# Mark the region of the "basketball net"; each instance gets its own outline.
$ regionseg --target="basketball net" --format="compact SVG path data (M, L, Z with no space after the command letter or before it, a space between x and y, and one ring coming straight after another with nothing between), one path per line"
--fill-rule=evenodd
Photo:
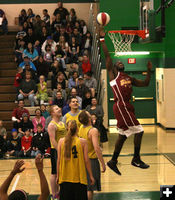
M132 30L128 30L126 31L122 30L120 31L109 31L108 34L110 38L111 39L114 46L115 52L115 56L119 56L119 53L122 52L132 52L131 45L134 39L135 35L139 35L140 37L145 38L145 34L144 31L136 30L138 31Z

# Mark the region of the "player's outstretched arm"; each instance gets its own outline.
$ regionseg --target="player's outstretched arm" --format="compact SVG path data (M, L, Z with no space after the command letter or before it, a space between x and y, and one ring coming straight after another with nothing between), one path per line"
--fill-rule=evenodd
M47 200L49 196L50 193L48 184L47 180L43 171L43 157L41 157L41 154L38 154L35 159L35 164L38 171L39 176L40 180L41 195L38 198L38 200Z
M24 161L22 160L18 160L15 164L13 169L10 173L9 175L3 183L0 188L0 200L8 200L8 196L7 192L10 185L14 177L17 173L19 173L23 172L25 168L23 167L24 163Z
M110 80L112 80L116 77L114 77L113 67L113 63L111 58L107 47L105 41L104 36L105 38L105 32L103 26L100 26L99 34L100 38L101 45L105 56L106 67L108 71Z
M132 83L134 86L141 87L148 86L151 78L151 74L152 64L150 61L148 61L147 66L147 75L145 79L146 80L139 80L134 78L132 79Z

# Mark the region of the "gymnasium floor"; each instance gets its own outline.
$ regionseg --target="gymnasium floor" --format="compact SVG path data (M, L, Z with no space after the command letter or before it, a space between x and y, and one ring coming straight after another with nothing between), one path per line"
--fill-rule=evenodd
M150 164L150 168L145 170L133 167L130 164L132 158L133 148L133 137L128 138L122 150L121 156L119 158L119 168L123 176L118 176L108 168L104 174L102 174L102 192L96 194L94 199L99 200L115 200L113 199L122 200L142 200L156 200L160 199L159 189L160 191L160 185L171 185L175 184L175 177L173 161L175 164L175 159L169 157L168 153L172 153L170 155L174 155L175 131L166 131L159 127L155 126L144 126L145 134L143 139L142 148L142 159L146 162ZM25 190L30 193L32 199L36 199L36 196L32 196L40 193L39 183L39 179L34 165L34 159L25 159L26 165L25 163L26 168L24 172L18 176L15 177L9 189L9 192L16 188L21 188ZM109 142L104 144L103 151L104 157L106 162L110 159L113 149L116 137L115 128L110 128ZM0 160L0 185L9 173L13 166L15 160L11 159L7 160ZM45 170L44 170L48 180L50 176L50 160L45 158L44 162Z

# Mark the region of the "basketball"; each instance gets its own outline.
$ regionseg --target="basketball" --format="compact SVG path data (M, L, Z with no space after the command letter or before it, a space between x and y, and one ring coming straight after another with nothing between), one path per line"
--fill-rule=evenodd
M97 17L97 23L101 25L105 26L109 23L110 19L110 17L107 13L103 12L102 12L98 14Z

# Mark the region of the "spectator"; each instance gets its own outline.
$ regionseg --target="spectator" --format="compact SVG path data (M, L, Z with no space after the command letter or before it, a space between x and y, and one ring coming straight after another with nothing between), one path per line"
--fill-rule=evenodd
M24 21L23 26L23 32L24 30L27 34L28 31L28 27L29 29L28 24L28 22L26 21Z
M86 24L84 20L80 20L80 26L81 32L83 36L87 34L87 28Z
M42 74L39 79L40 82L37 84L38 90L36 94L37 101L38 99L40 101L40 105L44 103L46 101L47 103L48 99L47 88L47 83L45 82L45 78Z
M24 50L23 54L24 56L28 56L32 62L35 62L38 58L39 57L38 54L37 50L35 49L32 43L28 43L27 48Z
M25 9L23 9L21 10L18 20L19 18L19 25L23 26L24 23L27 19L27 13Z
M31 135L33 135L33 124L31 120L30 121L29 117L27 113L23 113L21 123L20 121L18 128L19 126L18 131L19 133L17 134L21 137L23 137L25 134L25 130L29 129Z
M95 95L97 87L97 81L93 76L92 78L92 73L91 72L87 72L84 77L85 77L85 84L91 91L92 97L95 97Z
M62 72L58 72L57 81L56 86L59 82L61 84L62 88L62 89L66 89L66 84L64 74Z
M72 27L76 26L75 25L75 23L77 19L76 12L74 8L71 8L70 11L69 17L69 21Z
M45 51L46 47L45 49L46 45L50 45L51 47L52 52L55 52L56 44L56 43L52 38L51 36L48 36L47 39L43 44L41 50L42 48L42 53L46 53L46 49Z
M92 126L98 129L98 130L100 134L100 142L103 143L108 141L108 136L107 135L108 129L106 129L100 119L99 120L95 114L92 114L91 116L92 122Z
M53 101L52 105L57 105L58 107L63 108L65 105L66 104L64 98L63 100L61 92L58 91L56 95L56 97Z
M51 26L51 30L53 33L56 32L57 27L61 27L62 23L61 18L59 12L55 17L55 18L52 22Z
M41 33L38 35L38 39L40 42L41 47L45 41L46 41L48 36L49 36L49 33L46 27L47 26L43 26L41 29Z
M63 7L63 4L60 0L58 3L58 8L56 9L55 10L53 14L55 16L59 13L60 14L60 18L63 23L66 24L66 20L67 22L68 20L69 13L67 9Z
M69 63L69 46L68 42L65 41L65 37L64 36L60 36L59 39L58 43L56 44L60 45L62 50L65 54L65 63Z
M37 37L33 31L33 28L29 27L29 26L28 24L27 35L24 39L26 43L26 44L31 43L34 45L36 40L37 40Z
M72 37L71 40L71 44L70 42L69 48L70 58L72 63L77 63L78 59L79 51L79 45L76 41L75 37Z
M77 28L75 27L74 27L72 35L71 33L71 38L74 37L75 37L76 42L80 47L82 43L82 38Z
M26 76L25 80L22 80L22 82L20 84L19 90L20 94L18 96L18 100L25 99L23 98L28 98L30 102L31 106L34 106L34 95L36 91L36 85L34 81L35 80L31 80L31 74L30 72L26 72Z
M32 136L30 135L30 131L31 130L27 129L26 128L24 136L21 138L21 151L19 153L19 157L31 157L31 150Z
M36 61L37 75L38 79L42 74L44 76L47 81L49 70L49 66L47 62L45 62L42 56L39 56L39 58L37 62Z
M89 105L91 104L91 98L92 100L91 95L91 91L90 90L86 92L85 95L85 96L82 101L82 109L84 109Z
M18 107L13 110L12 116L12 120L14 123L13 122L13 127L18 130L19 126L19 122L20 123L22 119L22 116L25 112L28 116L29 118L30 116L29 111L25 108L24 107L24 102L23 100L19 100L18 103Z
M43 126L42 131L44 131L45 123L45 119L42 115L41 111L38 107L35 111L35 116L32 120L32 121L34 128L34 133L38 132L37 131L37 124L42 124L42 128Z
M66 113L70 112L71 109L69 105L70 103L71 98L69 98L66 103L67 104L63 107L62 112L63 117Z
M60 35L60 25L58 24L56 24L55 29L51 32L53 32L53 40L57 43L59 41Z
M89 58L85 53L83 56L83 59L81 65L82 70L83 74L86 74L87 72L91 72L92 68L91 70L91 66Z
M38 124L37 127L37 131L34 135L32 139L32 146L31 157L35 157L39 154L44 155L45 153L46 148L47 150L47 146L45 142L45 135L43 131L41 130L43 129L42 124Z
M67 32L66 33L66 29L65 26L61 26L60 29L60 36L64 36L65 37L65 41L68 42L69 42L69 36Z
M43 53L43 57L45 61L46 61L49 66L51 66L51 65L53 61L54 51L52 51L51 47L49 44L45 46L45 52Z
M61 92L62 97L66 102L67 98L67 95L65 90L61 88L63 87L62 86L59 82L57 85L57 89L54 89L53 92L53 96L52 94L53 101L56 97L57 92Z
M88 90L89 92L89 88L85 86L84 82L84 78L81 76L79 76L78 79L78 84L76 88L77 90L77 95L81 97L82 97L83 100L85 96L85 94Z
M36 36L40 34L41 33L42 25L41 27L42 21L40 15L36 15L35 20L33 24L34 28L34 31Z
M50 26L50 15L48 14L48 10L47 9L43 9L43 21L45 21L47 27L49 28Z
M18 67L16 75L15 74L14 86L16 89L16 95L17 93L15 103L17 103L19 93L19 89L20 83L22 80L22 75L21 75L23 71L23 69L19 67Z
M72 76L68 81L68 88L70 89L74 87L77 87L78 83L78 72L74 71Z
M42 104L41 103L40 108L41 112L43 117L46 119L48 119L46 118L50 116L50 115L46 108L46 105Z
M79 108L82 109L82 98L78 96L77 97L77 92L76 88L72 88L70 92L70 96L76 98L78 100Z
M25 31L24 32L23 27L21 24L19 27L19 31L17 32L16 39L19 40L23 40L26 36L27 35Z
M16 45L15 48L15 62L17 62L18 66L22 61L23 63L23 56L22 58L24 50L26 49L25 42L25 41L21 39L19 40L18 40Z
M8 23L5 13L1 8L0 10L0 19L2 19L0 25L2 28L2 30L3 34L7 34L8 33L8 29L7 25Z
M1 135L3 139L6 140L7 138L7 132L4 126L3 127L3 122L4 121L0 120L0 137Z
M9 141L7 143L7 153L8 155L18 157L19 155L19 153L21 149L21 139L18 135L18 133L16 129L14 127L12 130L12 134Z
M0 135L0 158L4 158L3 157L7 150L7 143L5 139L4 139L2 135Z
M9 196L7 193L8 189L15 175L24 171L24 164L25 164L23 160L18 160L15 164L11 172L4 182L2 184L0 188L0 198L1 200L14 199L22 200L27 199L27 193L23 190L17 190L13 191ZM47 200L49 196L49 189L48 185L47 180L43 171L43 158L41 158L41 155L38 155L35 160L35 164L37 169L40 181L41 195L36 199L41 200Z
M75 23L75 27L73 28L77 28L78 32L79 32L81 37L82 37L82 33L83 35L82 30L83 29L81 29L79 21L76 21Z
M92 37L89 31L88 33L87 31L86 35L84 35L82 42L82 53L84 56L87 51L87 55L89 55L91 51L92 41Z
M21 75L23 80L26 79L26 73L30 73L31 75L31 79L35 81L36 84L38 81L36 73L30 66L29 64L25 64L25 69L24 67L23 71Z
M34 21L35 14L34 14L32 9L30 7L27 12L27 18L31 20L30 21L32 24Z
M34 64L33 65L33 61L32 63L28 56L24 55L23 57L24 61L19 64L19 68L20 67L24 69L26 64L29 64L30 65L30 69L31 67L35 72L36 70L36 68Z
M86 108L86 109L91 115L95 114L97 116L98 120L101 120L99 121L103 122L104 113L103 108L102 106L97 104L97 100L94 96L91 101L91 105L88 105Z
M65 63L66 59L66 55L64 51L63 51L61 46L60 45L56 45L55 57L54 57L57 61L61 62L63 69L64 70L66 70L66 64Z

